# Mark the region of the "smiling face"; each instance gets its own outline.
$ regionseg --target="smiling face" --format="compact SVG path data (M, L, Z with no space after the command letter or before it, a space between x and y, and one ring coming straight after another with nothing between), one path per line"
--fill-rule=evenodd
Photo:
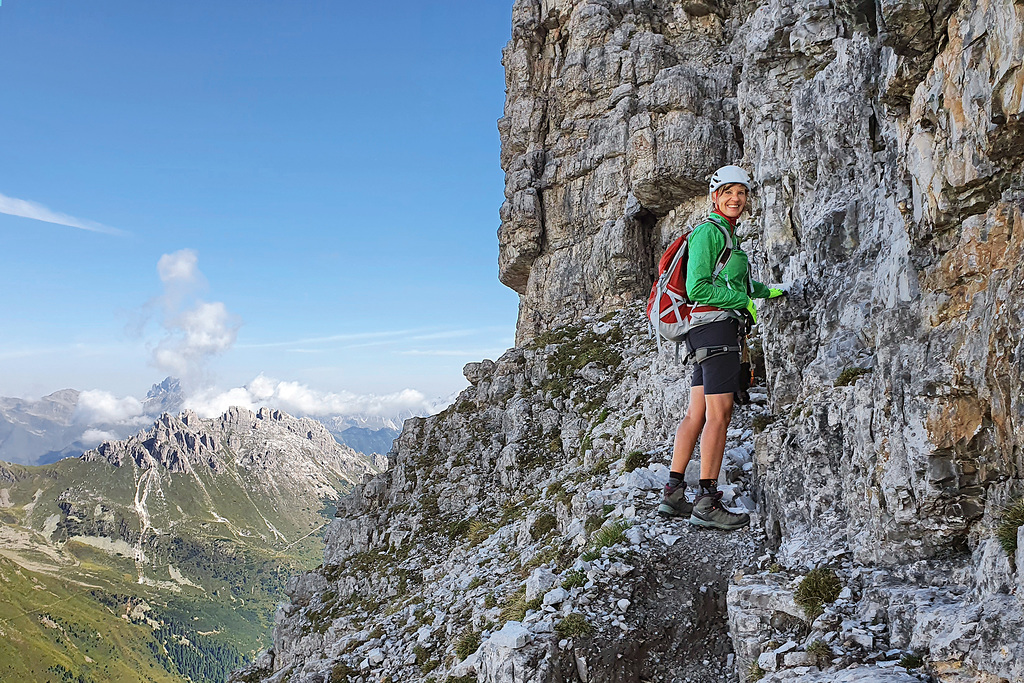
M712 198L716 210L724 216L734 221L738 218L746 206L747 198L747 189L744 185L737 183L732 183L721 187L712 194Z

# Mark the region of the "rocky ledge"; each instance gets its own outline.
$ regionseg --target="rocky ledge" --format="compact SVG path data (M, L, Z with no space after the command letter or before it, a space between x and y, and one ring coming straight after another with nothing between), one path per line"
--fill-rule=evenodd
M1001 671L1012 682L1022 658L1020 577L1003 551L976 565L968 553L891 568L862 562L849 553L822 546L814 562L796 563L772 539L773 516L762 514L767 499L758 471L776 406L763 388L752 392L753 404L736 410L720 485L730 505L753 510L752 529L730 533L699 529L656 513L670 455L668 441L689 392L688 369L657 353L636 307L577 326L557 329L499 358L465 368L472 385L441 415L408 421L389 458L391 469L362 485L347 499L328 532L323 566L289 582L290 603L279 612L273 649L232 679L236 681L562 681L830 681L979 680L978 671Z

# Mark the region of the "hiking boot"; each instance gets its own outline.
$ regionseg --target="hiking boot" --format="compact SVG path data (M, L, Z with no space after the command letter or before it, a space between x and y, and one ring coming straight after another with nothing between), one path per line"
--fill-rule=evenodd
M749 515L745 513L734 513L727 510L721 503L722 493L717 491L713 494L706 494L699 496L694 503L689 522L694 525L725 530L735 530L748 525L750 520Z
M666 516L685 517L690 515L694 505L686 498L686 487L684 483L674 487L666 483L664 488L663 499L661 504L658 509L659 514Z

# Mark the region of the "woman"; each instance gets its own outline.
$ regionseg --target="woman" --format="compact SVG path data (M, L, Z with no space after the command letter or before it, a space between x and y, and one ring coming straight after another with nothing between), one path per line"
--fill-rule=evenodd
M696 359L687 414L676 431L670 477L658 512L670 516L688 516L691 524L727 530L737 529L749 524L749 515L730 512L723 507L717 485L736 393L740 390L741 348L748 321L756 323L756 307L752 298L773 298L784 294L784 290L770 288L750 278L748 257L735 241L737 220L746 207L751 178L741 167L730 165L718 169L710 180L709 190L713 208L707 221L695 228L689 236L686 282L687 295L694 303L712 307L710 311L695 313L686 340L688 352ZM684 473L699 437L701 446L699 492L693 505L687 500ZM726 234L732 236L732 252L726 251ZM718 259L726 257L727 261L715 275Z

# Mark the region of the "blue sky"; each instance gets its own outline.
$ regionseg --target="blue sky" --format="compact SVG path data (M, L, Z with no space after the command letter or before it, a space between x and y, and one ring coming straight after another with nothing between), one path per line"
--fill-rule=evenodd
M431 2L253 1L5 0L0 8L0 240L0 395L34 397L65 387L138 395L178 366L195 391L236 388L261 377L296 383L320 393L389 394L412 388L431 398L464 387L462 364L499 354L513 342L517 296L496 281L497 229L503 186L496 121L502 114L504 82L500 53L510 33L511 1L456 0Z

